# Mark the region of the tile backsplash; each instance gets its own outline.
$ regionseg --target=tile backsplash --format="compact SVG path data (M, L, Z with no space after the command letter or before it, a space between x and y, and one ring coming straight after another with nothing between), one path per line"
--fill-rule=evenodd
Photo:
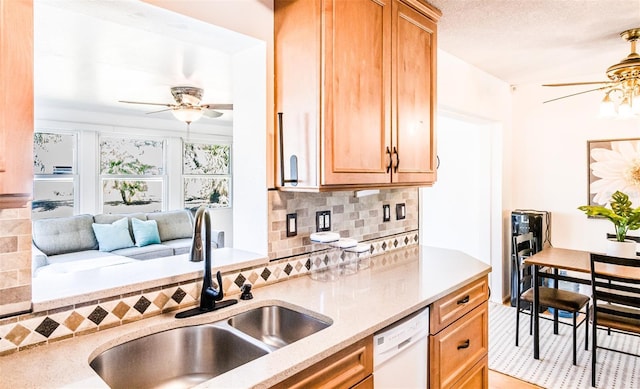
M0 317L11 313L29 310L31 305L31 221L30 208L20 208L16 209L0 209Z
M316 223L315 211L331 210L332 231L367 244L369 249L366 255L371 257L372 263L376 263L375 256L406 247L417 247L419 242L418 219L418 188L404 189L388 189L369 196L357 197L353 191L322 193L301 193L269 191L269 264L223 274L222 285L226 295L238 294L243 283L249 282L258 287L311 273L347 260L340 250L326 248L310 242L309 235L314 232ZM198 302L202 279L194 279L97 301L89 302L45 312L22 314L0 319L0 356L41 345L137 321L147 317L193 306ZM0 300L15 312L29 310L31 297L31 222L28 208L15 210L0 210ZM297 236L286 237L286 215L290 213L297 213ZM396 204L405 204L405 219L396 219ZM390 204L390 221L383 222L383 207Z
M37 346L87 334L141 320L145 318L194 306L199 298L202 284L199 278L192 280L126 294L108 299L90 302L44 312L24 314L0 320L0 357ZM237 298L241 286L246 282L251 283L255 288L320 271L330 265L344 261L339 250L331 249L273 261L256 267L229 272L222 276L224 294L230 298ZM369 266L383 266L399 260L408 255L416 256L416 251L407 251L399 257L376 256L404 248L417 248L419 238L417 230L372 240L369 244Z
M384 189L375 194L357 198L354 191L326 192L316 193L269 191L270 212L269 217L269 260L284 258L314 251L308 235L316 231L316 211L331 210L331 231L338 232L342 238L351 238L361 241L369 241L383 237L418 229L418 188ZM297 213L297 235L293 237L286 237L286 214ZM396 204L405 204L405 218L397 221ZM383 207L386 204L390 205L390 220L383 223Z

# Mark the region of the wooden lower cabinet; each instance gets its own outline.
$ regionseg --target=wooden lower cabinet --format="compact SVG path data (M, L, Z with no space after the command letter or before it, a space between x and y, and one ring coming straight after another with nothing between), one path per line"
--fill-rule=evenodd
M374 380L373 375L369 375L369 376L357 384L351 387L354 389L373 389L374 387Z
M274 386L274 388L356 388L360 389L373 387L373 337L370 336L355 343L332 355L304 370L296 374L284 381Z
M488 293L486 293L487 277L467 285L435 302L431 307L430 319L429 352L429 381L431 389L446 388L488 388ZM442 319L449 316L448 320ZM449 312L443 315L439 313Z
M459 389L467 389L488 388L488 377L489 373L488 362L488 355L484 355L486 356L482 359L474 366L453 385L452 388Z

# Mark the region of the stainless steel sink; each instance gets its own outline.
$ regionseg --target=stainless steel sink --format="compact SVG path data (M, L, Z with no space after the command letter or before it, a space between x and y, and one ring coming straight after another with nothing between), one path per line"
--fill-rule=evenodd
M233 327L266 344L276 349L285 346L330 326L331 322L321 320L307 314L284 307L275 305L271 305L254 309L243 313L238 314L228 319L228 324Z
M325 321L295 310L275 305L271 305L253 309L214 323L177 328L141 337L113 347L103 352L91 361L90 365L111 388L184 388L192 387L323 329L331 325L331 320Z
M89 364L111 388L189 388L268 353L268 348L259 346L226 329L211 325L202 325L174 329L142 337L114 347L102 353Z

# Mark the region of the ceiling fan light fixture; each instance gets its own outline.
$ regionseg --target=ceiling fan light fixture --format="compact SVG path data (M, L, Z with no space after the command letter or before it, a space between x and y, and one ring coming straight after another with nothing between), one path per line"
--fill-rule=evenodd
M634 95L631 100L631 110L633 115L640 116L640 95L637 91Z
M624 119L633 117L632 109L630 99L626 96L618 107L618 116L620 119Z
M202 117L204 113L203 110L198 107L179 107L171 110L173 115L176 119L184 122L189 124L198 120Z
M617 114L615 103L613 101L610 96L610 92L607 92L600 105L599 113L599 117L604 118L614 118Z

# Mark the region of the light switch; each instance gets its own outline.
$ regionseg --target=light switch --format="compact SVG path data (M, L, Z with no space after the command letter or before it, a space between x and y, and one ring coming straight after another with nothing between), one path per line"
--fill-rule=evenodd
M400 220L405 219L406 215L405 210L405 204L403 203L398 203L400 204L396 204L396 220Z
M323 211L317 211L316 214L316 232L329 231L331 230L331 211L327 210Z
M288 237L292 237L297 235L297 213L286 214L287 225L286 223L287 228L286 235Z
M390 205L388 204L384 204L383 207L383 222L387 222L391 220L390 207Z

